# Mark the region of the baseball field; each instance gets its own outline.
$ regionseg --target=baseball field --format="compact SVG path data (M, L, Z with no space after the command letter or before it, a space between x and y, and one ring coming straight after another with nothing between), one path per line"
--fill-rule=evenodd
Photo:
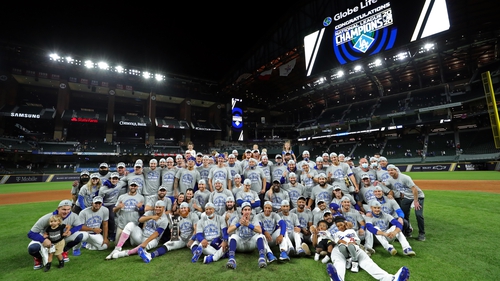
M325 265L310 258L292 257L292 261L285 263L275 262L260 270L257 265L258 253L246 254L236 253L237 270L225 269L225 259L209 265L200 263L194 264L190 262L191 253L187 248L170 252L146 265L137 255L107 262L103 258L112 250L100 251L82 250L82 255L75 257L70 253L70 262L62 269L54 268L47 272L40 270L33 270L33 261L27 252L28 239L26 234L39 217L56 209L59 201L70 198L71 182L52 183L6 184L0 185L0 214L3 220L0 236L0 280L78 280L84 278L110 278L116 280L152 280L156 279L191 280L261 280L265 279L292 280L329 280L325 270ZM412 258L403 255L399 242L393 242L399 253L393 257L378 244L375 248L377 252L371 257L381 267L390 273L394 273L402 266L407 266L410 270L412 280L499 280L500 270L497 264L500 256L496 242L500 216L500 173L495 171L469 171L465 172L429 172L407 173L425 193L425 216L427 239L424 243L413 238L408 240L417 255ZM362 269L359 273L347 272L345 280L374 280ZM410 219L415 228L414 237L418 234L415 217L412 212Z

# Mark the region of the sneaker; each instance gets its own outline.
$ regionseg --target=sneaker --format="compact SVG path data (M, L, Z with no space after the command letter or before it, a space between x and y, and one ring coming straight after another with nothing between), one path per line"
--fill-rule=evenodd
M351 272L357 273L358 271L359 273L359 264L358 262L354 262L353 260L351 268Z
M194 250L192 259L191 260L192 263L196 263L200 257L202 253L202 246L200 245Z
M391 247L386 250L393 256L397 254L397 250L395 248Z
M327 266L327 272L329 276L332 281L341 281L343 280L339 277L337 272L336 269L332 263L328 263Z
M236 262L234 258L230 258L232 259L229 259L226 265L226 268L231 269L236 269Z
M408 249L404 249L404 254L408 256L414 256L417 254L411 249L413 248L406 248Z
M267 267L266 259L262 257L260 257L258 261L259 268L263 268Z
M87 242L82 242L81 246L83 247L81 248L86 248L87 244Z
M309 245L305 243L303 243L302 242L301 247L304 251L305 253L305 255L309 256L311 255L311 251Z
M66 251L62 253L63 258L64 262L69 262L70 260L68 256L68 252Z
M73 256L80 256L81 254L81 250L79 249L73 249Z
M320 254L319 253L315 253L314 259L315 261L319 261L320 258Z
M417 240L420 241L425 241L426 239L425 235L423 234L419 234Z
M116 259L129 256L128 254L128 250L121 250L123 251L118 251L114 254L113 254L112 258L115 259Z
M370 256L376 252L375 250L371 248L365 247L365 252Z
M110 260L113 259L113 255L118 252L120 251L118 249L114 249L109 255L105 257L106 260Z
M302 257L306 255L305 251L301 248L298 248L296 251L297 255Z
M347 259L346 260L346 269L348 269L352 267L352 262L351 258Z
M208 264L213 262L213 255L207 255L209 256L205 256L203 262L204 264Z
M143 247L139 247L138 252L138 254L145 263L149 263L151 260L152 259L151 254L146 251Z
M266 254L268 262L271 263L277 260L277 259L272 252L269 252Z
M43 261L39 258L35 257L33 257L34 261L34 264L33 269L36 270L41 269L43 267L42 262Z
M287 251L281 251L279 259L281 261L289 261L290 259L290 258L286 252Z
M402 266L394 276L394 281L405 281L409 280L410 274L409 270L408 268L404 266L403 268Z
M325 264L329 262L330 261L330 257L327 255L322 259L322 263Z

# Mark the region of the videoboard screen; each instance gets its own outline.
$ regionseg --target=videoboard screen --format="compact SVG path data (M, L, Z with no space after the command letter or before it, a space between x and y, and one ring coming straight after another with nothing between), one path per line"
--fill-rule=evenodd
M395 0L391 1L385 0L345 0L332 3L334 10L323 19L323 28L304 37L304 43L306 62L307 76L313 75L367 57L422 39L449 29L450 25L446 0Z

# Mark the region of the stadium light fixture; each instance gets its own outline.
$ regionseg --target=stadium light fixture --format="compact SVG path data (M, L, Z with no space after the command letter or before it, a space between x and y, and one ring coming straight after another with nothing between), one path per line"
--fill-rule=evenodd
M163 81L165 78L165 76L160 74L155 74L155 79L158 81Z
M151 78L151 74L149 72L145 71L142 76L146 79L150 79Z
M107 63L103 62L100 62L97 64L99 69L105 70L109 70L109 65Z
M84 66L88 68L92 68L94 67L94 63L90 60L86 60L88 61L85 61Z
M341 70L340 69L337 73L337 77L343 77L344 76L344 72Z
M124 73L124 68L123 67L119 65L120 66L116 66L115 69L115 71L119 73Z
M55 53L49 55L50 59L54 61L58 61L60 58L60 56Z
M361 71L362 70L362 66L361 65L357 65L354 67L354 71L357 72Z
M67 63L71 63L71 65L74 61L74 59L73 58L68 56L68 57L65 58L65 59Z

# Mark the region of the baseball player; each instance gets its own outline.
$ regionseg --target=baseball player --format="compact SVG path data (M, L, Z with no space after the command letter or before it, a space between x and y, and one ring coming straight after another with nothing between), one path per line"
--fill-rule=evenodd
M270 246L279 245L280 253L279 257L280 261L289 261L290 259L287 253L288 245L292 243L284 240L290 240L286 234L286 224L276 212L273 212L273 205L269 200L264 203L264 211L256 215L256 216L260 223L265 240L265 244L267 261L271 263L277 259L272 252Z
M138 193L139 184L133 180L129 186L127 194L120 195L113 209L113 213L114 212L118 218L117 222L116 241L120 236L122 231L129 222L133 222L138 225L138 220L142 211L143 213L145 200L144 196Z
M223 184L223 188L226 189L231 190L232 186L232 178L231 171L225 164L225 155L221 153L217 155L217 165L211 168L208 177L208 182L211 190L215 189L214 188L214 181L218 179L220 179L221 180Z
M235 174L233 178L232 192L234 197L236 197L238 192L242 190L243 189L243 185L242 178L240 174Z
M129 222L124 228L114 249L106 258L106 260L115 259L132 255L137 254L140 247L144 248L147 250L156 247L164 231L168 226L169 222L167 217L165 214L165 201L156 201L154 211L149 211L139 218L138 222L143 224L143 228L139 227L136 222ZM130 237L130 244L135 247L130 250L122 250L122 246Z
M159 187L161 183L161 169L157 169L157 167L158 163L156 159L151 159L149 163L149 167L145 167L143 168L143 172L145 179L145 183L143 188L143 192L142 194L146 197L152 195L156 195Z
M76 203L74 209L74 211L77 215L82 210L92 205L92 198L98 195L99 190L101 186L101 180L98 173L94 173L90 175L90 181L80 189L78 196L78 199Z
M223 189L223 181L219 179L215 179L215 191L210 194L209 198L209 202L213 203L215 207L216 212L218 215L222 215L225 211L225 203L227 198L229 197L233 197L233 195L231 191L227 189Z
M209 199L211 192L207 189L207 185L205 180L201 178L198 182L198 190L194 193L193 198L196 203L194 205L193 203L194 209L194 213L198 215L199 219L200 218L205 209L205 205L209 200Z
M281 207L281 201L286 200L290 201L290 198L289 193L281 188L281 184L279 180L274 180L273 183L272 188L266 192L264 199L266 201L270 201L272 204L273 208L273 212L277 212L280 211Z
M134 166L134 170L133 173L129 173L125 176L121 178L119 183L117 184L121 189L120 193L124 192L125 195L128 191L128 187L130 186L131 182L135 182L138 186L137 191L138 194L142 195L144 193L142 192L145 182L145 180L143 172L143 161L139 159L135 162Z
M108 230L109 210L102 206L104 200L101 196L97 196L93 198L93 202L92 206L87 208L80 212L79 216L83 224L81 230L83 235L82 242L86 242L86 248L90 250L104 250L109 247ZM79 244L73 248L73 252L77 249L79 252L81 244Z
M168 196L166 196L167 192L167 191L166 187L162 185L158 189L156 194L145 197L145 206L144 210L145 212L149 211L153 211L155 208L155 203L160 200L165 202L165 214L168 215L172 213L172 202Z
M71 191L73 203L73 209L74 207L74 206L78 200L78 195L81 188L81 187L85 185L89 182L90 178L90 173L86 170L85 170L80 173L80 178L79 180L75 180L72 185L72 189Z
M166 197L167 195L173 203L174 199L175 201L174 192L174 188L175 176L177 172L177 167L174 166L174 160L172 157L168 157L165 162L166 166L161 170L161 185L165 187L167 191Z
M43 247L50 247L51 243L49 239L44 238L43 234L45 230L49 225L49 220L52 215L59 215L63 220L63 224L71 226L70 230L65 233L65 246L62 254L65 262L69 262L69 259L67 251L82 241L83 235L80 231L83 225L78 215L71 212L72 202L71 200L62 200L58 205L58 209L41 217L32 227L28 233L27 237L31 240L28 246L28 252L34 259L34 270L42 268L42 257L40 253Z
M315 177L318 176L318 172L312 168L311 168L309 164L303 161L302 164L302 168L300 176L300 181L304 186L305 188L304 197L309 198L310 198L312 189L316 184L314 180Z
M172 241L172 240L165 243L153 252L148 254L147 250L140 246L138 250L139 255L145 263L149 263L153 258L161 256L165 254L170 251L185 248L187 244L192 236L196 234L196 227L199 220L198 216L190 211L188 203L184 202L180 204L180 213L178 225L179 229L179 240Z
M266 252L264 246L264 242L265 238L262 234L262 230L258 220L252 213L252 208L250 202L244 202L241 207L241 213L237 213L237 218L232 220L231 224L228 228L229 240L229 253L228 251L229 258L226 267L230 269L236 269L236 264L235 255L236 251L243 252L250 252L257 248L259 253L258 265L261 268L267 267L267 263L265 257Z
M109 179L111 172L107 163L102 163L99 165L99 169L98 174L101 182L103 182L108 179Z
M195 161L195 157L190 157L187 161L187 168L179 169L175 177L176 179L174 183L174 197L177 197L179 193L185 193L188 188L192 188L194 191L198 181L201 179L200 174L195 168L194 165Z
M206 255L204 258L203 263L208 264L219 260L225 253L227 249L227 242L228 236L226 223L223 217L216 214L214 204L209 202L205 206L205 212L206 216L204 216L199 220L196 228L195 243L190 247L193 254L191 261L196 264L202 253Z
M310 226L313 225L313 213L310 209L306 208L306 200L304 196L300 196L297 201L297 207L292 209L290 212L296 214L299 220L303 240L311 243L311 237ZM306 243L302 243L301 247L304 249L306 255L311 255L310 249Z
M307 205L308 205L308 209L312 210L313 206L316 206L318 201L322 201L326 203L326 205L329 205L332 199L333 188L334 187L327 183L327 179L325 173L321 173L317 176L318 180L318 184L313 187L312 187ZM308 197L304 195L304 197L308 198Z
M405 237L402 232L403 227L396 218L390 215L381 211L381 204L376 200L372 200L369 204L371 208L372 217L367 217L368 222L366 225L367 229L376 236L377 239L384 248L392 255L397 255L397 250L389 243L396 239L399 241L403 249L404 254L408 256L415 256L416 254L412 249L409 243Z
M345 178L348 176L355 186L354 187L356 193L359 192L359 188L357 184L356 185L356 180L350 167L345 163L340 162L336 154L331 154L330 156L332 163L327 170L327 178L328 178L327 182L333 185L337 184L341 186L342 191L346 194L350 192L346 184Z
M285 221L287 230L287 235L290 240L285 240L291 242L287 246L287 253L289 254L293 253L303 257L306 253L304 249L302 249L302 239L303 235L301 231L300 223L297 215L293 213L290 213L290 202L284 199L281 203L281 212L280 217Z
M236 197L236 200L237 206L241 207L244 202L248 202L251 206L254 211L254 213L259 213L261 209L260 206L260 199L259 194L253 190L251 190L251 185L252 183L250 179L245 179L244 181L244 185L243 190L240 191Z
M300 196L304 196L305 191L305 187L300 183L297 181L297 177L295 173L293 172L292 172L288 174L288 183L284 184L282 184L282 188L283 190L288 192L290 198L290 202L293 207L297 206L297 200ZM279 181L282 182L284 181Z
M260 196L260 194L264 194L266 190L266 178L264 172L258 165L258 161L254 158L250 158L249 163L248 161L248 166L244 171L243 178L251 180L251 189L258 193Z
M241 164L240 166L237 162L236 156L234 154L230 154L228 155L228 159L227 168L230 170L231 174L232 181L231 184L231 189L234 185L234 178L236 174L242 174Z
M111 173L110 179L105 181L99 190L98 196L102 198L103 202L102 203L104 207L108 209L109 216L108 223L108 239L115 240L116 233L115 214L113 211L114 206L115 206L119 196L120 192L123 189L116 185L119 183L119 174L116 172Z
M275 182L273 181L276 180L280 181L281 184L285 183L285 179L283 178L283 174L285 171L287 167L285 166L283 162L283 158L281 154L277 154L275 157L275 161L274 165L271 166L271 182Z

